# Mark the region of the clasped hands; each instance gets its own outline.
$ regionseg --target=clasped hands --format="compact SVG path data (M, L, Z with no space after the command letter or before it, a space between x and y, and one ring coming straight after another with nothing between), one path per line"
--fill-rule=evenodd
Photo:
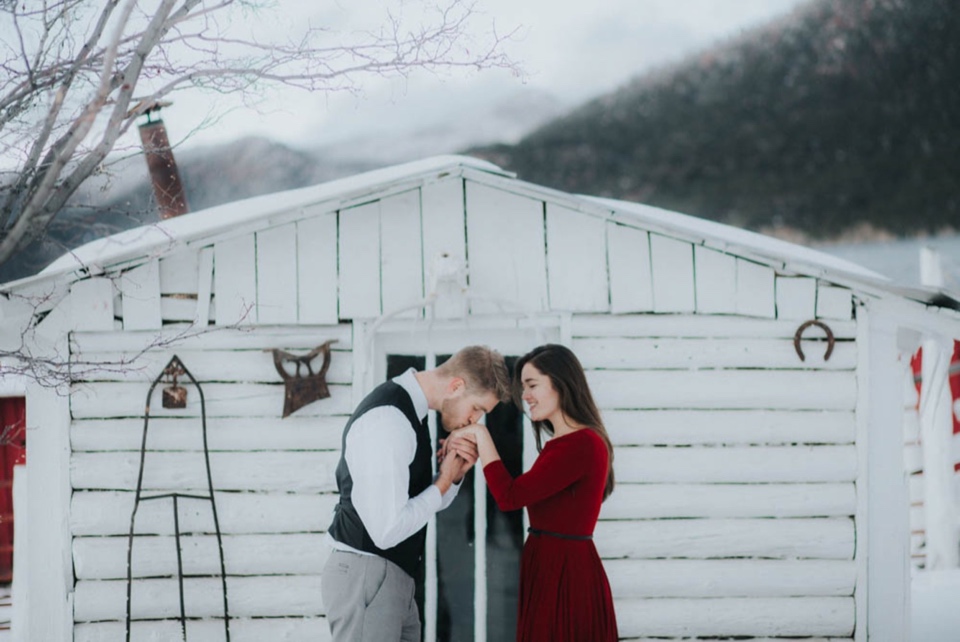
M477 442L477 430L486 431L486 427L480 424L472 424L465 427L452 431L448 437L440 440L441 446L437 453L441 476L448 475L454 484L460 483L463 477L475 464L479 457Z

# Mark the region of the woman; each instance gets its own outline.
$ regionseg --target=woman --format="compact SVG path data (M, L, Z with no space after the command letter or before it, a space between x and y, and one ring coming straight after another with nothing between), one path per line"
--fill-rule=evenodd
M591 537L603 502L613 490L612 447L577 357L565 346L549 344L536 348L517 362L515 384L529 410L540 454L530 470L514 479L504 466L486 427L476 424L464 429L475 436L487 484L500 509L506 511L527 507L531 526L522 557L517 642L603 642L617 640L617 627L608 580ZM544 431L552 437L543 447L541 435Z

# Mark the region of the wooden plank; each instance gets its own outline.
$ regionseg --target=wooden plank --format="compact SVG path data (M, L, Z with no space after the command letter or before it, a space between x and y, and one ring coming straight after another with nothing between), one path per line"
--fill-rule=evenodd
M589 371L587 377L597 403L601 409L769 409L792 410L852 410L856 404L857 381L852 372L735 370L717 371Z
M136 268L126 271L121 275L119 287L122 299L123 311L123 324L125 330L149 330L161 328L160 291L160 278L158 260L154 259Z
M380 265L381 255L380 202L376 201L340 211L338 248L339 266L339 314L342 319L375 318L381 314L381 278Z
M856 573L853 561L829 560L698 560L672 559L668 560L608 560L604 562L613 593L618 599L629 598L732 598L745 597L768 598L801 596L830 597L853 596Z
M222 536L224 563L231 576L275 575L317 575L321 573L330 551L322 533L250 534ZM78 580L106 580L127 578L128 536L75 538L73 542L73 556L75 573ZM177 539L172 536L137 536L133 540L131 567L133 578L177 577ZM215 535L182 534L180 538L180 551L184 571L192 575L219 575L220 567L218 543Z
M768 266L758 264L738 258L736 262L737 269L736 312L740 315L772 318L776 315L775 271Z
M304 617L244 618L230 617L230 642L261 642L265 640L281 640L285 642L331 642L329 627L324 617ZM73 642L122 642L126 636L125 621L78 623L74 629ZM147 620L131 622L131 640L175 640L183 638L179 620ZM222 619L187 620L187 639L209 642L220 642L226 639ZM816 639L805 642L821 642Z
M219 452L209 454L212 480L215 490L251 491L328 492L335 489L334 471L339 459L339 452L241 452L227 453ZM140 454L133 452L112 452L108 453L74 453L71 458L71 485L76 490L131 490L136 488L140 466ZM208 488L203 452L155 452L147 454L143 470L142 490L159 493L172 490L191 491Z
M857 455L855 446L787 446L783 447L662 448L621 448L616 451L616 468L618 480L625 482L646 483L774 483L854 482L857 472Z
M160 294L194 294L198 292L197 274L199 267L199 250L191 249L176 252L159 259Z
M620 638L647 636L666 637L745 636L792 636L796 637L827 636L849 637L854 631L854 599L847 597L787 597L781 598L655 599L615 599Z
M672 312L692 312L696 309L695 294L693 248L692 244L655 234L650 234L654 310L661 313Z
M171 346L180 349L223 349L230 350L279 348L290 350L309 350L328 339L336 339L335 350L346 350L352 347L352 326L346 323L341 325L319 326L308 328L255 328L251 329L221 328L199 331L188 328L165 329L159 332L73 332L70 338L70 351L72 355L82 357L85 353L127 351L141 351Z
M213 247L204 247L199 252L197 271L197 297L196 310L192 322L199 327L204 327L209 325L214 312L212 299L213 287L213 273L214 251Z
M161 317L164 324L181 322L195 325L199 315L200 302L198 295L163 295L160 300ZM207 314L207 326L215 317L215 306L211 296L209 296ZM200 331L200 327L195 327L194 331Z
M275 417L282 414L284 395L284 387L280 384L211 383L203 385L207 417L243 417L248 416ZM79 384L72 387L71 398L71 411L73 419L100 418L143 417L146 392L141 383L104 382L95 384ZM297 411L299 416L323 416L347 414L352 411L350 386L330 385L331 397L309 405ZM201 407L199 395L190 393L191 386L187 384L188 392L187 407L183 409L167 409L160 406L160 392L155 391L152 400L151 417L201 417Z
M383 312L387 314L420 302L424 296L423 261L419 189L384 198L381 202L381 242L380 269L382 277L382 298ZM401 317L422 317L422 309L401 313Z
M160 349L144 353L131 351L94 353L88 352L82 355L83 362L91 366L86 373L75 379L75 382L112 381L153 382L173 356L178 356L194 378L202 383L211 382L280 383L282 380L275 367L272 352L265 350L193 350ZM346 384L352 383L352 352L332 350L330 364L326 378L327 383ZM316 373L323 365L323 355L319 355L310 363ZM301 350L291 351L291 354L306 355L309 351ZM98 369L92 364L104 364ZM296 366L287 366L292 372Z
M665 410L625 411L609 410L602 413L606 428L614 446L733 445L763 444L770 445L807 444L851 444L855 442L856 428L855 413L847 411L690 410Z
M422 208L421 219L425 289L427 293L433 291L436 280L437 262L446 262L466 266L465 209L463 180L459 176L424 184L421 189L421 198ZM463 315L463 308L459 301L441 297L433 305L433 317L440 319L459 317Z
M207 422L207 442L210 451L225 451L340 450L342 432L349 416L309 417L295 414L285 418L210 418ZM142 443L143 420L138 418L131 419L83 420L71 422L71 447L73 452L139 451ZM203 436L199 424L195 419L157 418L149 423L147 447L148 451L203 451Z
M610 222L607 226L611 313L618 314L633 312L645 312L653 310L653 297L649 234L644 231Z
M324 614L320 589L320 575L299 575L294 576L244 577L227 577L230 617L315 616ZM126 592L127 584L125 580L79 581L76 585L74 605L75 622L81 622L124 619L126 610ZM132 587L131 612L135 618L179 618L179 593L176 579L140 579ZM185 601L189 606L186 613L190 617L214 617L223 615L223 602L220 578L186 578L184 582Z
M736 312L737 276L737 262L734 256L700 246L694 246L697 312L705 314L730 314Z
M817 318L826 319L848 320L852 318L853 308L852 291L846 288L836 287L819 282L817 292Z
M792 340L800 323L790 320L777 320L699 315L575 315L572 320L573 337L645 337L756 338L788 338ZM836 322L829 323L836 339L856 339L856 322Z
M515 310L538 311L547 309L547 288L543 202L469 181L465 183L466 199L470 291L474 296L494 299ZM496 303L482 301L472 301L470 310L475 314L493 314L501 309Z
M338 262L337 217L335 212L313 211L317 208L308 208L305 213L310 217L297 222L297 255L299 324L335 324L338 320L338 283L337 268Z
M601 519L623 520L719 518L757 518L846 517L854 515L856 508L855 486L849 483L779 484L642 484L618 483L615 494L603 505Z
M298 318L297 301L297 230L295 222L256 232L257 302L257 320L259 324L289 324L296 323Z
M855 528L852 518L782 519L682 519L630 521L599 521L594 532L598 553L607 560L623 558L640 559L684 558L688 559L739 558L853 560L855 545ZM684 576L689 584L692 577L702 578L698 573Z
M854 370L857 362L857 345L849 341L837 342L829 360L824 362L825 349L811 348L804 351L806 359L801 362L791 339L682 339L669 337L648 339L611 337L575 339L571 347L586 369L707 369L730 368ZM816 333L810 332L812 340Z
M110 279L97 277L76 282L71 287L70 297L71 313L71 331L108 331L114 329L114 288L113 283Z
M272 492L252 492L242 493L214 491L222 534L324 532L328 528L339 496L335 494ZM70 528L74 536L121 536L129 533L130 519L134 504L134 493L127 491L75 491L71 497ZM138 510L136 532L142 535L172 535L174 531L169 502L154 500L142 503ZM213 534L215 530L208 503L184 501L181 506L180 525L183 532Z
M800 322L815 318L816 306L817 283L815 279L807 277L787 277L777 275L776 282L777 318L794 320Z
M607 271L606 224L604 220L548 202L546 206L547 264L548 288L551 310L583 312L596 312L609 310L610 304Z
M256 321L256 255L255 238L252 233L234 238L217 242L214 247L215 256L214 283L217 311L216 322L218 326L251 325Z

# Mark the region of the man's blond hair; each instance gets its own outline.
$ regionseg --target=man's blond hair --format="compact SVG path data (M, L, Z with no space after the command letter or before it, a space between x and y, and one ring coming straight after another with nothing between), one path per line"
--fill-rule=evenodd
M469 346L460 350L449 359L436 368L437 373L445 376L460 377L465 381L468 392L475 394L490 392L494 394L498 400L505 402L511 400L510 376L503 357L500 353L486 346Z

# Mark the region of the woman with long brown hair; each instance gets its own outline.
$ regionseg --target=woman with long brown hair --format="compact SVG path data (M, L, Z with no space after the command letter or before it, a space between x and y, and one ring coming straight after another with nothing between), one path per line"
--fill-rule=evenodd
M582 366L572 351L562 345L548 344L536 348L517 361L514 385L533 422L539 456L529 471L515 478L507 471L486 428L478 423L463 430L474 435L488 486L500 509L506 511L527 507L531 524L522 557L517 642L604 642L617 640L617 627L608 580L591 537L603 502L614 488L613 449L586 380ZM543 432L552 437L543 445Z

